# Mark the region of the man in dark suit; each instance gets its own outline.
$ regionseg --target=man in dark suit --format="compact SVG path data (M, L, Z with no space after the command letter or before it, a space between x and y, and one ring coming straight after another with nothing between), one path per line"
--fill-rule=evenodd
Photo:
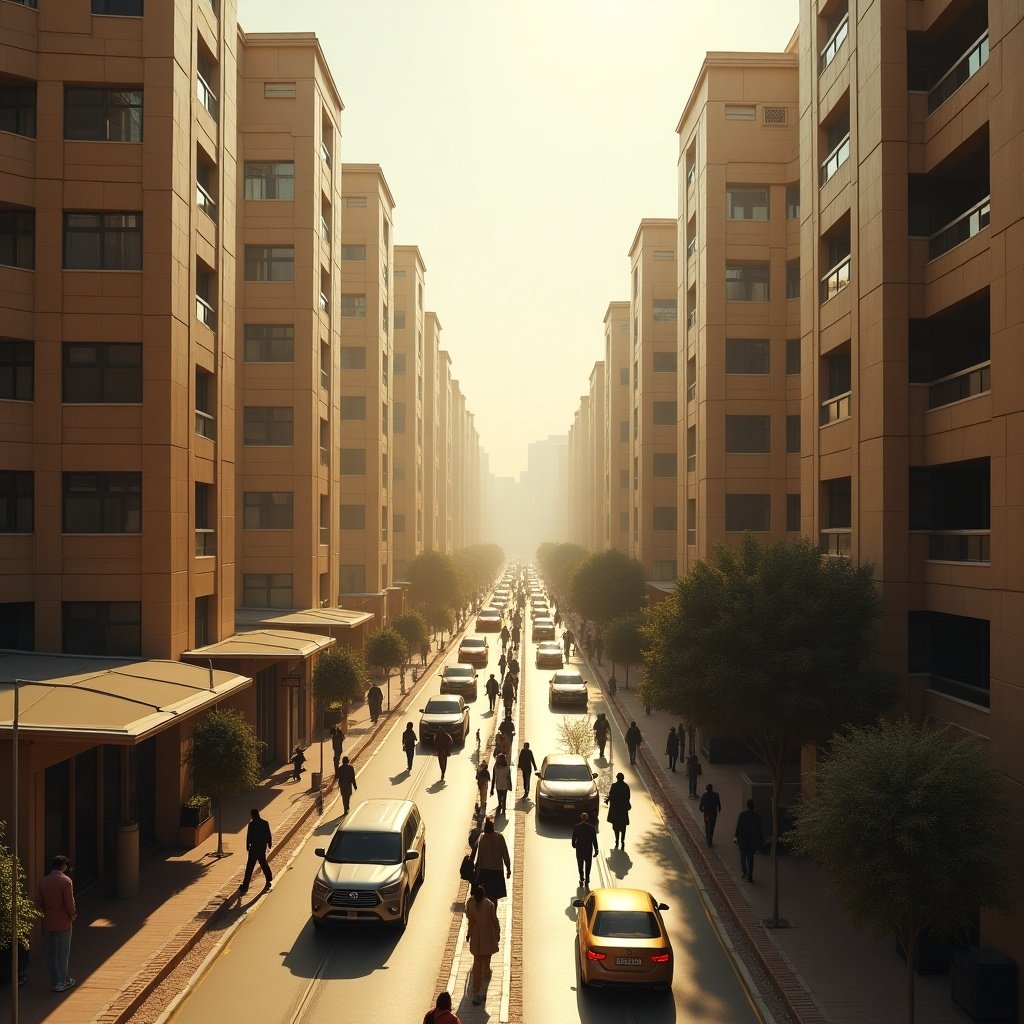
M735 837L740 853L741 873L749 882L753 882L753 869L755 853L764 847L764 839L761 820L752 799L748 799L746 809L739 815L735 832Z
M240 893L244 895L248 891L255 865L259 864L265 878L264 892L271 889L273 876L267 860L267 854L272 844L272 838L269 823L261 817L258 809L251 809L251 820L247 827L246 840L246 848L248 855L244 877L240 887Z
M589 885L593 857L598 854L597 832L595 826L590 823L588 812L581 812L580 820L574 827L572 834L572 845L575 851L579 875L579 885Z

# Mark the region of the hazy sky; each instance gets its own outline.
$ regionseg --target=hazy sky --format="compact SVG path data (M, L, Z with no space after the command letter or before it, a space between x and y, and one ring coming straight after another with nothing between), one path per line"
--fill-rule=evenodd
M641 218L677 216L676 125L707 50L780 50L798 23L798 0L433 0L239 0L239 20L246 31L315 31L344 100L342 160L381 164L396 201L395 242L419 245L427 266L425 306L439 314L443 339L495 475L517 475L525 468L527 442L567 431L594 363L603 358L603 316L609 302L628 299L628 249Z

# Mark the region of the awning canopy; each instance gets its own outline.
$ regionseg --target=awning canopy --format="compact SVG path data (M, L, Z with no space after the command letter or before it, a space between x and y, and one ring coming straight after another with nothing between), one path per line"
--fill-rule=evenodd
M335 628L344 629L353 629L374 618L373 613L353 609L335 608L313 608L274 615L269 613L264 609L237 609L236 614L236 629L247 630L263 627L291 630Z
M182 657L201 659L234 658L304 658L335 643L333 637L287 630L258 628L250 631L235 634L219 642L184 652Z
M110 658L0 650L0 733L13 731L15 681L19 692L19 732L26 738L72 739L104 743L133 744L207 708L228 695L247 688L253 682L249 676L171 661Z

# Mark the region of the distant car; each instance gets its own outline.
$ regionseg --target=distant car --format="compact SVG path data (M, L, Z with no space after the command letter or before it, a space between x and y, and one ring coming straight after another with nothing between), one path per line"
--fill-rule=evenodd
M551 618L551 613L549 607L545 604L531 606L531 620L535 621L539 618Z
M534 640L555 640L555 627L552 618L538 618L533 621L532 630L532 635Z
M536 655L536 664L537 668L548 667L562 668L563 664L563 650L560 644L555 641L543 641L538 645Z
M475 667L471 664L459 664L444 666L441 675L440 694L458 694L469 700L476 700L478 695L478 679Z
M553 706L560 704L579 705L586 708L588 704L588 693L586 684L577 670L571 669L564 669L553 674L549 682L549 703Z
M660 912L670 909L645 890L618 888L601 888L592 891L582 899L574 900L572 905L579 908L577 923L577 941L580 978L583 986L643 986L665 989L672 988L674 957L670 940Z
M502 620L500 613L496 611L487 610L483 610L478 616L476 620L476 632L500 632Z
M542 594L535 593L531 595L529 603L530 603L532 607L547 607L548 603L547 598Z
M551 755L545 757L538 773L538 783L536 789L537 812L539 816L560 815L570 816L575 820L583 810L588 812L596 826L599 806L599 795L596 783L597 776L586 759L578 755Z
M432 742L438 733L447 732L456 742L464 743L469 730L469 711L462 697L455 695L432 697L421 711L419 734L421 742Z
M489 657L489 644L485 637L464 637L459 645L458 658L460 662L486 667Z

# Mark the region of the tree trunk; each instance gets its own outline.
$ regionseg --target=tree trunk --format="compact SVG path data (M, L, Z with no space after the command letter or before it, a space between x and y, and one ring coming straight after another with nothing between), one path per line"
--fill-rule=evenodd
M215 795L216 807L216 816L218 836L218 841L216 855L219 859L224 856L223 839L222 808L222 802L220 794Z
M771 926L775 928L779 927L779 886L778 863L779 827L779 806L785 765L771 765L772 781L771 814L772 818L772 841L770 849L771 901Z

